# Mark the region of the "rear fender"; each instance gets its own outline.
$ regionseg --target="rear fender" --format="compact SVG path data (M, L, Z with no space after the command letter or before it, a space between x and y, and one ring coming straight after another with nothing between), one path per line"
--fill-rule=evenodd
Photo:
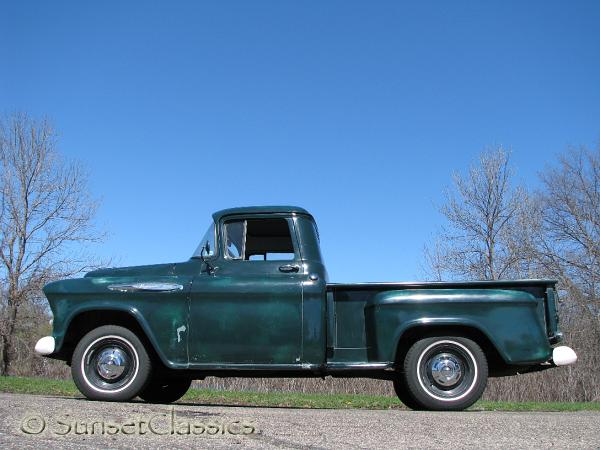
M379 361L394 361L398 347L403 335L413 328L463 327L475 330L486 337L507 364L523 364L544 362L550 358L551 350L545 331L545 325L539 314L539 310L543 305L543 299L539 299L528 293L520 291L481 289L450 289L434 290L419 289L381 292L374 296L365 311L367 323L367 338L372 357Z

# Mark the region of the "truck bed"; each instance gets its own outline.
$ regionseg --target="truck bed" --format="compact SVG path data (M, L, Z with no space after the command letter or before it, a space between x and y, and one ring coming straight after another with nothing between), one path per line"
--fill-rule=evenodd
M364 360L382 362L391 362L396 348L387 348L387 342L396 342L399 331L421 323L447 325L466 323L479 324L492 341L497 330L507 328L503 333L509 340L519 332L521 341L540 342L541 353L540 359L544 359L549 348L548 344L556 339L557 328L554 289L557 281L544 279L526 279L528 280L453 282L379 282L357 283L327 283L327 294L329 363L338 363ZM532 330L543 335L525 335ZM520 356L514 355L514 362L521 363ZM514 343L506 341L505 345L509 349ZM505 359L510 362L512 354Z

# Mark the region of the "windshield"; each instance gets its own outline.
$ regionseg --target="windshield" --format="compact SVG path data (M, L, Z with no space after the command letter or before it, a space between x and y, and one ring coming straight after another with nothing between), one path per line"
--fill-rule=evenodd
M207 257L208 256L213 256L215 253L215 225L213 221L209 227L202 239L200 243L195 251L192 256L194 258L198 258L201 256L202 250L206 245L208 241L209 250L204 252L203 256Z

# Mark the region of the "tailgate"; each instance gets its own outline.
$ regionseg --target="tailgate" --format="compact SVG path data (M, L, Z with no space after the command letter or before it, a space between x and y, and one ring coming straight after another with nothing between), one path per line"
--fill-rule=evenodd
M560 332L558 327L559 319L557 308L557 304L558 296L554 285L547 287L545 298L545 310L546 326L549 339L552 344L562 341L562 333Z

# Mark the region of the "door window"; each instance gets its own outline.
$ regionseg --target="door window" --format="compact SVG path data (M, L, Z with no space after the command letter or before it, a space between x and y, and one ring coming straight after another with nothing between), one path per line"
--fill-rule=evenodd
M253 261L264 261L268 260L275 261L296 259L293 242L288 221L283 218L268 218L266 219L250 219L227 221L224 225L224 234L225 254L226 258Z

